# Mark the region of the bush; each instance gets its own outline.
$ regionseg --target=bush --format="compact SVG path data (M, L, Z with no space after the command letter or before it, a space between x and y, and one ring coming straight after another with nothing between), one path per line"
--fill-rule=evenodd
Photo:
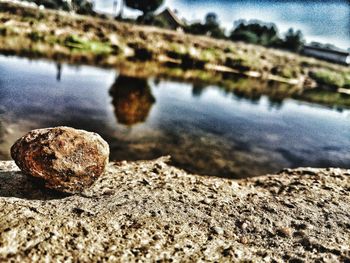
M323 69L325 70L320 70L312 73L311 76L312 78L316 80L316 82L322 85L326 85L332 87L343 87L345 83L345 81L344 76L340 73L339 73Z

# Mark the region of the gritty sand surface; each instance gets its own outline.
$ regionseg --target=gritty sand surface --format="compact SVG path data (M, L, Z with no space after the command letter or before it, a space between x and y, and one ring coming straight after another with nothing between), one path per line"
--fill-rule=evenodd
M350 170L301 168L294 170L286 170L276 175L271 175L243 180L232 180L192 175L166 164L167 157L152 161L110 163L107 170L92 187L81 195L65 196L42 189L20 173L13 161L0 162L0 262L177 262L243 262L350 262Z

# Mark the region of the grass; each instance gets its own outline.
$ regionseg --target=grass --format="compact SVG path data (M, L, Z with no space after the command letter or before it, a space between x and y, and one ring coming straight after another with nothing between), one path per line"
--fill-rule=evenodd
M185 46L183 45L182 45L175 43L170 43L168 46L169 51L171 51L178 54L186 54L188 52Z
M315 79L317 83L321 84L322 85L326 85L332 87L343 88L350 87L350 73L343 72L337 72L325 69L321 69L311 74L311 77Z
M224 65L228 67L244 71L253 70L255 70L259 68L259 65L257 65L252 56L245 54L239 54L241 55L236 55L228 56L226 57Z
M347 88L350 89L350 73L344 73L343 75L344 79L344 83L343 88Z
M300 74L300 68L296 67L291 67L287 65L282 69L281 75L282 77L289 78L295 78L299 76Z
M221 52L219 50L212 48L208 48L203 50L200 52L200 58L205 61L211 62L216 60L220 60L220 57L222 57Z
M64 43L65 46L70 48L74 50L91 52L95 54L108 54L112 52L112 48L109 43L105 43L98 41L93 41L84 39L76 35L70 35L65 38Z

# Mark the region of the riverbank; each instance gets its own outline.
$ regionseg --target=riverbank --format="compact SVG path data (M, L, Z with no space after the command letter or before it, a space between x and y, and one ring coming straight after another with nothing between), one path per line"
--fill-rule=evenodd
M350 183L350 170L301 168L294 170L285 170L278 174L240 180L232 180L188 174L181 170L166 164L167 157L151 161L110 163L106 172L93 186L81 195L64 196L42 189L20 173L12 161L0 163L0 206L2 210L0 221L0 261L5 262L69 261L93 262L100 261L135 262L140 260L144 262L187 262L200 261L241 262L245 261L270 262L345 262L350 260L349 234L350 202L348 191Z

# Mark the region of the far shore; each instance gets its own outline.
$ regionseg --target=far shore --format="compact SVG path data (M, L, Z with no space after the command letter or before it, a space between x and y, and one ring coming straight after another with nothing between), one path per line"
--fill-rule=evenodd
M101 67L114 68L126 75L145 78L151 77L176 79L182 81L200 82L210 85L218 85L229 91L237 91L248 95L252 92L269 95L276 95L276 89L271 90L271 83L276 83L278 98L292 97L331 106L350 107L350 67L330 63L288 52L239 42L234 42L209 38L204 36L196 36L149 26L141 26L104 19L72 14L65 12L35 8L0 0L0 53L4 55L14 55L36 59L40 58L52 60L62 63L92 65ZM242 83L237 83L237 79L247 79Z

